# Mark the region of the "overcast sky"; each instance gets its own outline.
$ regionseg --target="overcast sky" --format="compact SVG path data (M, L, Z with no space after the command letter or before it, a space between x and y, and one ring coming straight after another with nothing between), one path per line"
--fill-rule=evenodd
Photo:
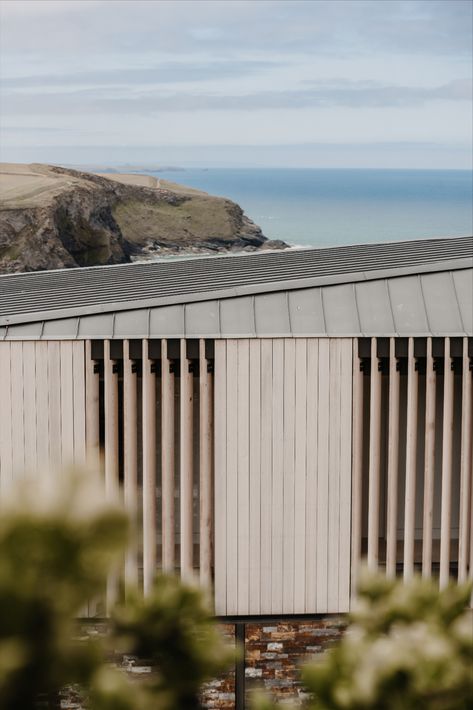
M472 4L470 0L207 0L49 0L0 0L0 31L1 125L0 159L8 161L38 161L62 163L278 166L365 167L469 167L472 159Z

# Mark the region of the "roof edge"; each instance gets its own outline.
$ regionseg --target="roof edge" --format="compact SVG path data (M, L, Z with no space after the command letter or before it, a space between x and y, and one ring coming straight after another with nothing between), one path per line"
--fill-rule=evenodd
M273 254L300 252L308 251L315 252L352 248L368 248L396 246L418 244L433 244L450 241L461 241L467 239L471 239L473 235L469 233L452 236L434 236L411 239L378 241L372 242L360 242L341 244L331 244L318 246L290 245L284 249L266 249L249 252L241 251L231 251L212 254L204 254L186 255L174 257L162 257L155 260L136 261L114 264L105 264L81 267L65 267L58 269L47 269L39 271L31 271L0 274L0 279L14 277L27 277L36 274L56 274L66 272L83 272L101 270L112 270L116 268L130 267L137 264L154 264L159 263L164 264L172 262L225 259L232 259L236 257L244 257L251 258Z
M338 285L428 273L444 272L473 269L473 258L468 257L414 265L332 275L246 285L205 292L141 299L130 301L119 301L83 306L26 313L0 317L0 326L4 326L86 316L148 308L216 300L283 291L299 290L322 286Z

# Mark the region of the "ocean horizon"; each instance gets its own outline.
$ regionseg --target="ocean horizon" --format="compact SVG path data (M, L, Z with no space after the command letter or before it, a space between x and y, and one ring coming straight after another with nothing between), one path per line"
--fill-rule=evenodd
M286 168L193 168L151 171L152 175L231 199L240 205L250 219L259 225L267 238L283 240L293 246L324 246L359 243L408 240L431 237L462 236L473 233L473 174L467 170L334 169Z

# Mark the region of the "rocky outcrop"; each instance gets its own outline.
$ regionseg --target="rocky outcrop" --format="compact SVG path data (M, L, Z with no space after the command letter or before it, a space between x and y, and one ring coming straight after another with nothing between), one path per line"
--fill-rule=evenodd
M4 165L1 170L2 194L0 205L0 273L122 263L176 253L206 253L285 247L285 243L268 241L259 227L246 217L240 207L231 201L179 186L161 182L146 175L140 184L139 176L105 176L57 167L41 165L20 166Z

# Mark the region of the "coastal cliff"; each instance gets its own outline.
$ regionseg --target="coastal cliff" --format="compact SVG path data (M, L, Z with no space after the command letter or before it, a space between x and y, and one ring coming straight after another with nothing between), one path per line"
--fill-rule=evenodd
M144 175L97 174L39 164L26 165L3 164L0 169L0 273L4 273L121 263L152 258L161 255L245 251L286 247L283 242L268 240L237 204L229 200Z

